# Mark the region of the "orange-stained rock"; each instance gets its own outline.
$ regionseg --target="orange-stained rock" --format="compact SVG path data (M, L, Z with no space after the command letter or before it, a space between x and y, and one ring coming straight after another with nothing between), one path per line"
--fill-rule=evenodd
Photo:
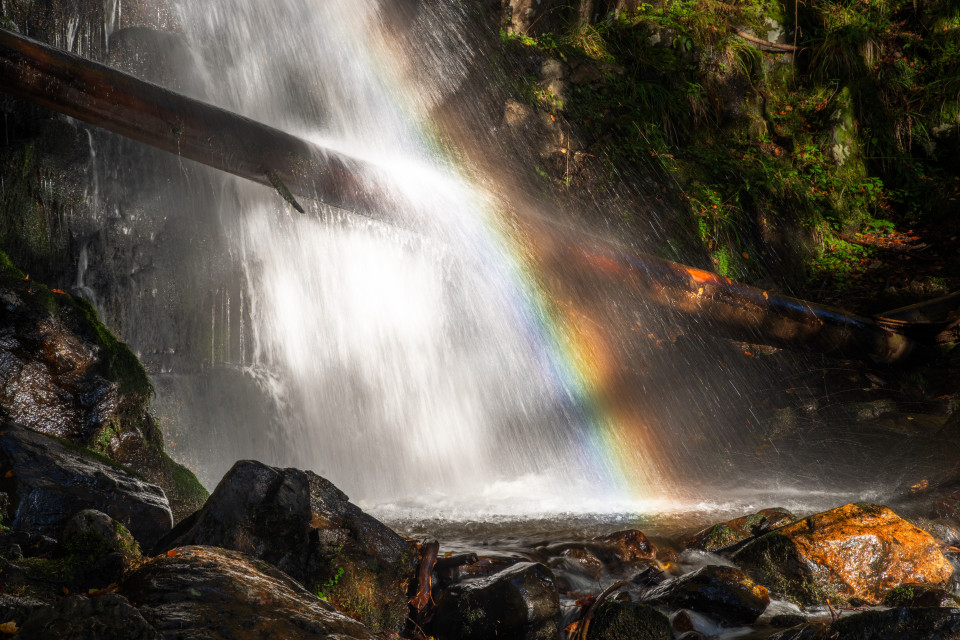
M811 516L767 534L749 543L733 556L734 560L754 574L758 580L772 589L804 603L823 602L828 599L834 603L856 597L871 603L879 603L887 590L906 582L920 582L933 585L944 585L949 581L954 569L941 552L931 535L909 523L886 507L857 502Z

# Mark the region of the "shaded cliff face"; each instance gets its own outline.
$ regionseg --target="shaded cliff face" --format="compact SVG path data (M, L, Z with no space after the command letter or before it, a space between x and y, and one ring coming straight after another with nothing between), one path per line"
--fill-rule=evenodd
M129 466L165 489L178 519L197 509L206 495L191 472L174 462L164 453L161 433L146 409L154 391L141 364L127 346L119 341L98 321L96 313L87 302L58 289L49 289L15 268L4 254L0 253L0 300L4 322L0 330L0 413L4 418L38 431L63 438Z

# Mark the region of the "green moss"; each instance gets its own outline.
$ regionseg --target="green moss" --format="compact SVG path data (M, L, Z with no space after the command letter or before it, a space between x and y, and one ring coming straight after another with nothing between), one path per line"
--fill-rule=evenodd
M884 604L891 607L908 606L913 600L915 596L915 591L910 585L901 585L888 592L884 598Z
M184 466L174 461L165 454L164 454L171 477L174 489L179 499L189 503L195 504L197 509L209 498L209 493L198 480L195 474Z
M522 59L532 48L577 67L593 67L589 81L570 82L562 105L540 99L545 89L527 71L507 83L523 101L566 117L590 144L589 153L610 166L610 185L635 172L667 185L694 246L684 246L685 252L708 257L716 272L742 279L773 277L792 287L812 283L843 290L866 274L872 250L843 241L840 236L862 231L891 230L900 219L950 207L951 179L958 172L953 143L938 143L932 132L956 129L960 112L960 20L935 3L923 5L882 1L856 5L837 0L799 6L798 54L795 60L773 53L764 53L734 33L746 27L765 38L772 18L788 38L795 29L793 13L779 4L749 0L732 4L700 0L667 0L615 15L585 27L572 18L559 32L537 36L504 34L502 49L506 58ZM549 178L560 186L571 180L565 169Z
M125 343L121 342L100 322L95 309L87 300L68 295L62 296L80 313L94 333L96 341L102 350L100 356L109 378L118 383L121 393L136 395L146 400L153 396L153 387L141 363Z
M845 601L837 592L823 587L815 581L799 560L793 542L787 537L775 532L770 532L750 543L734 555L734 561L749 569L757 581L794 602L805 605L824 603L829 600L834 605Z
M5 252L0 251L0 273L8 275L22 280L26 275L15 266Z
M65 447L83 456L91 458L107 466L130 474L144 481L148 481L141 473L110 458L106 455L102 453L88 448L64 438L54 435L44 434L56 440Z

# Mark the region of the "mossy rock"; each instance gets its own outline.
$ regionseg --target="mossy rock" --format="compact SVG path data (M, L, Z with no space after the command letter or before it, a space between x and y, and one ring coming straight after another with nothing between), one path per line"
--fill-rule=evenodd
M884 506L867 503L855 503L811 516L753 540L734 554L732 559L753 574L756 579L774 591L803 604L840 603L856 598L874 604L879 603L890 588L906 582L924 582L943 587L953 574L953 568L943 555L930 535L901 518Z
M960 611L952 608L915 608L900 607L886 610L871 610L840 618L831 625L829 637L838 640L889 640L895 638L899 640L957 640L960 636Z
M99 321L96 311L86 300L46 286L31 279L0 252L0 296L7 307L11 339L1 347L15 373L0 392L0 406L12 420L30 428L56 437L119 464L163 488L170 502L176 521L201 507L208 494L193 474L165 454L162 435L156 421L148 412L148 404L153 396L153 387L141 363L127 345L120 341Z
M671 640L673 634L669 620L664 614L649 606L632 602L609 601L602 603L595 613L587 632L587 640Z

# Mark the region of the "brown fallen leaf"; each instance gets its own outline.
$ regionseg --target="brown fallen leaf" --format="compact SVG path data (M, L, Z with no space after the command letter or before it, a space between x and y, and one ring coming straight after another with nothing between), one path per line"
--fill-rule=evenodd
M18 632L18 628L14 620L13 620L0 624L0 634L9 635L13 635Z

